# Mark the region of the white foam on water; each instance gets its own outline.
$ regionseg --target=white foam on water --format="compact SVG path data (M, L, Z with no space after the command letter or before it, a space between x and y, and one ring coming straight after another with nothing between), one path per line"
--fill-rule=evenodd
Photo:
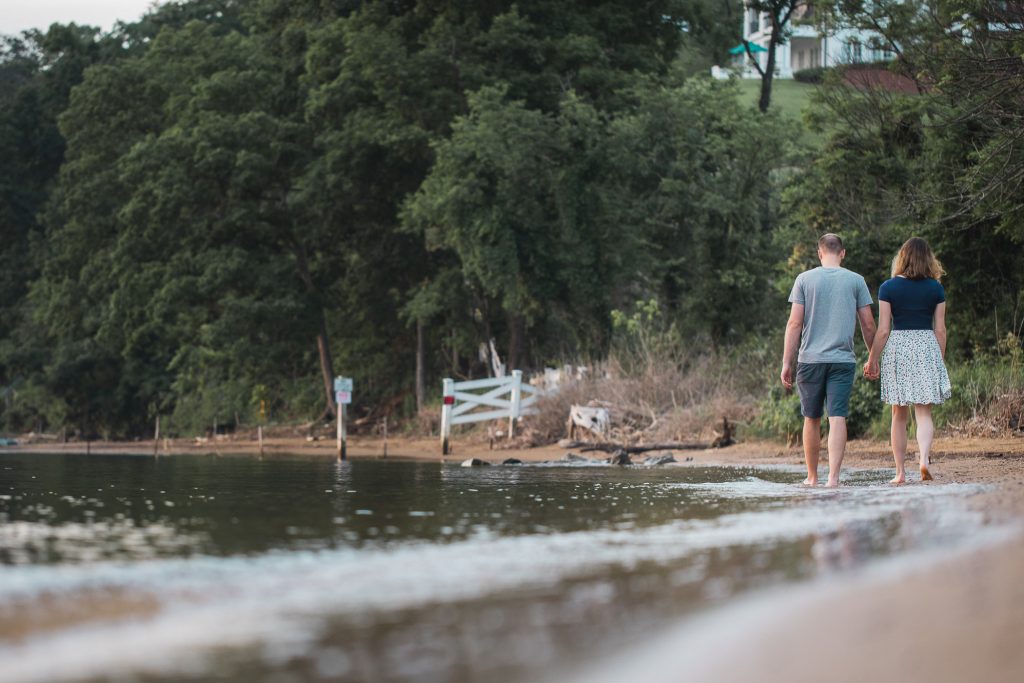
M955 484L903 489L867 486L822 493L753 478L714 486L715 495L768 495L798 499L810 497L811 503L721 516L712 520L682 520L658 526L628 530L610 529L503 537L488 533L451 543L414 542L383 548L280 552L248 557L178 559L74 566L16 566L0 568L0 600L24 602L43 595L72 599L83 592L114 589L153 597L161 606L153 617L83 625L0 646L0 679L6 682L61 681L142 673L185 673L204 666L202 657L219 648L277 645L287 636L290 651L303 652L311 648L325 617L386 612L473 599L558 583L566 579L649 562L672 563L703 550L734 545L780 542L816 534L828 535L852 523L873 522L903 510L916 501L955 498L983 490L980 486ZM945 506L935 522L952 526L979 523L981 518ZM697 492L709 485L689 484Z

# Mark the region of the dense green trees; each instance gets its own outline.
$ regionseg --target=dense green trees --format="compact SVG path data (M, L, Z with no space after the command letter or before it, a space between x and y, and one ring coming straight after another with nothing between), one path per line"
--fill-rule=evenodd
M917 226L936 242L950 269L950 291L966 300L954 310L965 319L1007 318L1022 290L1017 223L994 212L979 149L1010 133L993 111L989 124L961 115L941 91L914 99L858 95L837 84L827 89L818 113L830 136L824 150L811 156L788 123L739 104L733 87L696 75L736 40L713 19L707 0L656 0L647 3L542 1L406 2L193 0L164 6L108 35L70 25L7 40L0 61L0 419L6 428L59 427L119 436L146 433L155 414L170 415L175 432L255 419L262 401L273 419L306 420L331 413L330 376L353 374L359 411L410 412L432 393L438 377L486 374L479 347L492 341L509 365L527 367L606 355L612 334L611 311L654 298L687 344L733 345L773 328L785 312L773 280L808 261L810 252L792 249L826 228L848 234L855 265L880 278L893 246ZM966 214L928 197L949 196L940 168L964 169L954 187L977 189ZM993 336L980 326L970 344L990 344Z

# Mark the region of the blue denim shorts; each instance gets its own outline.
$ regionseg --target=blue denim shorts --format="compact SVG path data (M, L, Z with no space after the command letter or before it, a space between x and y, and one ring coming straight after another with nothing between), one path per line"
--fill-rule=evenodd
M856 368L856 363L798 363L796 377L796 382L803 416L814 419L821 418L823 414L823 405L827 405L827 412L830 417L848 417L849 405Z

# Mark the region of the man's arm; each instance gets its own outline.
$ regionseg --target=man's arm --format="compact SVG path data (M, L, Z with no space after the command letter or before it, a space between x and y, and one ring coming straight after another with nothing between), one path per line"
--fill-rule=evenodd
M786 326L784 348L783 365L781 375L781 383L788 390L793 388L796 360L802 332L804 312L804 303L793 303L788 321Z
M857 313L863 338L867 349L870 351L873 345L876 329L874 318L871 309L871 305L859 307Z

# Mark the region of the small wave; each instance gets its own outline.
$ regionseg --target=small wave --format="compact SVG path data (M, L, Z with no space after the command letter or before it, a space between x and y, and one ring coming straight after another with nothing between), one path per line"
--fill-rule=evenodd
M966 485L930 486L922 497L910 489L895 490L893 496L880 487L849 488L841 506L805 489L751 477L738 482L680 485L696 491L713 491L718 495L802 497L805 504L725 515L712 520L685 520L639 529L611 529L502 537L486 534L450 543L411 542L387 548L276 552L250 557L163 559L132 563L100 562L84 567L68 566L0 567L0 600L22 603L43 595L57 596L112 589L150 596L162 606L153 617L97 624L32 637L22 643L0 646L0 679L7 682L58 681L133 673L186 673L204 665L201 656L222 648L279 644L284 633L298 653L311 647L325 619L341 614L392 613L423 606L471 600L548 585L617 567L630 568L642 563L675 563L703 550L748 544L762 544L835 533L851 525L874 522L906 510L909 501L955 498L980 489ZM937 506L934 523L962 530L978 522L977 516L952 505Z

